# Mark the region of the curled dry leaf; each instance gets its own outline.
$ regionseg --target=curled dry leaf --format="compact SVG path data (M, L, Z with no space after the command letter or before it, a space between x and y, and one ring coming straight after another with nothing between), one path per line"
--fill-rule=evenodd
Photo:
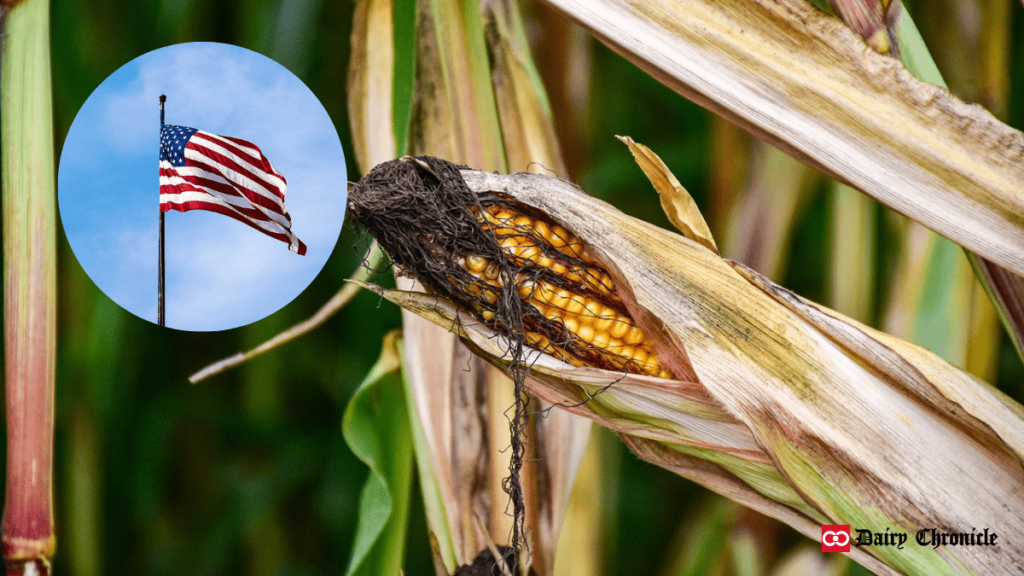
M660 158L645 145L636 143L631 137L617 136L620 140L628 146L636 161L659 194L662 207L672 224L686 237L704 245L716 253L719 251L708 226L693 199Z
M593 260L610 274L623 305L652 343L658 358L674 378L627 372L533 350L526 360L533 367L527 387L536 396L615 430L638 455L791 525L816 540L820 524L847 524L864 529L914 532L926 528L968 533L979 525L999 534L998 546L852 548L850 556L879 574L995 573L1024 567L1024 522L1019 496L1024 490L1024 410L999 391L916 346L882 334L795 295L696 242L625 215L563 180L536 174L501 175L464 169L460 173L467 188L482 198L500 198L559 224L581 240ZM477 353L498 366L508 366L509 335L455 297L377 289L389 300L458 334Z

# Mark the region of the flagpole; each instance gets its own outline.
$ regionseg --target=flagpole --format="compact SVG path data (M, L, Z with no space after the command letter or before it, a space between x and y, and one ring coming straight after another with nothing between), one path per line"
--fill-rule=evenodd
M158 326L165 326L165 308L164 285L164 213L161 209L159 212L159 249L158 272ZM160 116L161 132L164 125L164 105L166 100L166 96L162 94L159 98L160 106Z

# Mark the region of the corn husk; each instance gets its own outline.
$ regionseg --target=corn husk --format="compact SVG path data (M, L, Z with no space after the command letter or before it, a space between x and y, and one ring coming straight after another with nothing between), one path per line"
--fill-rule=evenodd
M921 348L876 331L786 291L754 271L724 259L703 244L630 217L561 179L531 174L500 175L468 170L461 172L472 191L501 193L542 211L583 239L608 269L634 319L655 342L659 356L680 379L675 381L567 365L540 352L528 360L533 366L528 390L549 402L615 430L638 456L692 479L736 501L783 521L817 541L821 524L846 524L875 531L933 528L968 532L979 525L1000 534L999 547L851 548L850 556L878 574L993 574L1024 565L1024 519L1018 495L1024 492L1024 409L997 390ZM502 367L506 347L492 332L446 302L422 293L380 290L386 298L438 324L455 330L477 353Z

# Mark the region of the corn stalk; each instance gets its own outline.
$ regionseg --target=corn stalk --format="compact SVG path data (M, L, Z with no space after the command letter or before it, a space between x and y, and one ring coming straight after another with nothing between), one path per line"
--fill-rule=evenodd
M56 328L56 229L49 38L49 3L45 0L28 0L14 5L0 4L0 33L2 40L0 83L3 224L5 355L7 422L7 479L2 531L3 551L8 574L49 574L55 542L52 502L52 480Z
M518 10L513 3L488 1L462 3L446 0L416 2L415 65L409 78L398 78L397 62L408 55L397 53L398 3L374 0L359 3L354 28L349 103L357 158L364 174L376 163L395 157L405 141L410 152L442 154L474 166L504 170L508 163L520 169L553 169L564 173L547 101L532 61ZM417 461L439 575L453 573L458 566L470 564L488 546L505 544L510 527L500 480L509 474L503 453L510 440L506 411L514 400L510 380L500 371L473 357L451 334L413 315L403 314L404 366ZM589 436L589 422L556 411L531 425L528 459L523 471L531 567L540 575L553 572L555 548L576 470ZM416 86L410 115L404 116L394 90L406 80ZM406 278L397 280L406 289L416 286ZM408 117L408 136L402 131L402 117Z

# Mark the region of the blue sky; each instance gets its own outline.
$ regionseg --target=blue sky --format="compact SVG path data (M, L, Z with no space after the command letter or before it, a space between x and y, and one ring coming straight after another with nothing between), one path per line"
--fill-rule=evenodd
M266 57L238 47L212 43L190 43L167 47L142 55L116 71L97 88L79 111L63 145L58 176L58 199L62 223L74 253L89 276L108 297L137 316L156 322L158 234L159 94L167 94L165 122L247 140L257 145L289 182L285 203L291 216L293 232L309 247L305 257L289 251L287 245L230 218L206 211L166 212L165 221L166 326L193 331L221 330L249 324L276 311L296 297L319 273L337 243L346 204L346 164L337 131L319 101L295 75Z

